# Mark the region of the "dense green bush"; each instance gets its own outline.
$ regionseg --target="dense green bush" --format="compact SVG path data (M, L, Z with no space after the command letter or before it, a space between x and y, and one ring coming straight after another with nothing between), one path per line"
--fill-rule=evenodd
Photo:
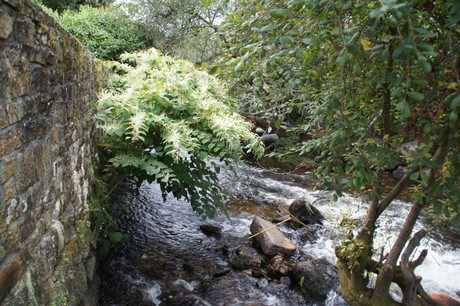
M144 34L139 25L127 17L124 12L115 6L103 7L98 8L87 6L81 6L78 12L66 11L58 17L60 23L74 35L100 59L113 60L117 60L122 52L131 52L144 49L148 46L144 38Z
M219 81L205 72L195 69L192 63L161 55L155 48L144 52L122 55L123 65L114 61L111 68L114 73L109 80L107 93L101 97L98 107L103 134L101 138L102 143L112 157L109 161L112 173L132 175L141 183L145 180L160 183L164 196L171 191L177 198L184 198L190 202L194 210L203 216L213 217L217 209L225 210L222 199L223 191L219 186L219 165L211 158L216 156L223 160L238 159L244 150L260 155L264 151L258 136L250 132L250 124L237 114L233 102L228 99L225 89Z

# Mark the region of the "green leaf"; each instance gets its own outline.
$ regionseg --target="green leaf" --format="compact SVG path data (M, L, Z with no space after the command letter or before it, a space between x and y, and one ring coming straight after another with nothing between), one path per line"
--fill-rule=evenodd
M313 42L314 41L310 38L304 38L303 40L302 38L302 43L308 46L312 44Z
M428 80L421 78L417 78L419 79L415 79L411 81L416 85L421 88L426 87L430 84L429 83Z
M431 72L432 68L431 64L425 59L420 59L419 62L419 64L423 71L427 72Z
M211 75L215 75L221 72L223 70L219 67L221 66L216 66L212 67L209 71L210 76Z
M110 234L110 238L111 242L115 243L119 243L124 239L124 235L120 232L113 232Z
M341 53L337 58L335 63L337 67L338 68L339 68L343 67L347 60L349 56L349 54L344 48Z
M208 156L207 152L203 151L201 151L198 153L198 157L203 160Z
M369 15L371 19L377 19L381 17L384 13L381 8L377 8L377 9L372 10Z
M260 31L262 33L270 32L278 28L279 28L280 25L276 24L269 24L271 25L267 25L263 27Z
M415 28L415 31L419 33L424 38L432 38L437 36L437 34L430 31L424 28Z
M405 119L409 118L410 114L410 107L407 101L405 100L403 100L396 105L396 109L400 112L403 118L404 119Z
M456 98L455 96L450 103L450 109L453 111L457 111L457 109L460 105L460 94L456 94Z
M413 100L417 102L419 102L423 101L425 97L422 93L416 92L409 92L407 95Z
M242 52L254 49L254 47L258 46L261 44L258 42L256 43L250 44L245 46L240 49L240 52Z
M280 42L284 44L295 44L296 42L297 41L293 38L289 36L281 36L279 39Z
M458 115L457 111L452 111L449 115L449 127L453 129L456 127L458 119Z
M453 26L460 21L460 3L455 3L450 12L451 17L450 18L448 21L447 27L448 26Z
M275 18L283 18L287 16L290 12L290 10L288 9L275 9L270 12L270 15Z
M364 52L362 48L362 47L359 46L354 44L347 44L346 47L347 51L351 54L356 58L359 59L363 57L364 57Z

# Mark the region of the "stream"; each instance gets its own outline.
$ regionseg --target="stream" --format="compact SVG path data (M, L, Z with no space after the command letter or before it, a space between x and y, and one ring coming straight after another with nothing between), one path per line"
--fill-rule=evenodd
M249 270L238 271L231 267L225 250L247 241L250 234L249 227L255 215L270 220L275 217L279 209L285 207L299 197L308 200L326 217L322 226L318 226L308 235L303 231L284 224L279 228L299 247L290 260L301 261L307 258L323 258L332 265L337 261L333 250L344 238L348 230L342 228L340 224L361 221L366 214L366 202L355 196L346 194L336 202L332 202L332 191L314 190L312 182L308 175L288 172L278 168L265 169L257 166L243 164L235 166L237 176L231 171L221 171L221 182L231 193L227 203L230 219L220 216L210 220L203 220L192 211L190 205L171 196L164 203L158 185L144 183L141 187L139 196L135 196L128 192L119 191L113 206L119 230L128 234L129 238L121 247L113 251L101 265L102 286L99 305L294 305L325 305L332 306L347 305L337 293L336 285L323 300L310 299L294 289L288 276L273 280L262 277L254 277ZM460 300L460 250L457 242L444 239L442 233L426 227L430 234L422 242L418 251L428 248L428 255L424 263L416 269L416 274L423 277L422 283L427 293L445 293ZM388 250L410 207L406 202L395 201L380 223L382 229L377 233L377 245ZM220 237L206 236L199 227L204 224L222 228ZM424 227L420 221L416 226L416 230Z

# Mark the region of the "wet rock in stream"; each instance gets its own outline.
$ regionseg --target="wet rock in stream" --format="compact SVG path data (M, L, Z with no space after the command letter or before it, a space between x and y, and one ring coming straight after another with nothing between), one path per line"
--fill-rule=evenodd
M259 217L255 216L251 224L250 229L252 234L256 235L255 238L262 250L267 256L272 257L278 254L292 255L297 249L296 245L281 232L276 225Z
M218 239L222 237L222 228L219 226L211 224L204 224L200 225L200 230L207 236L218 238Z
M294 222L297 227L301 227L305 225L314 224L318 224L322 225L323 223L324 217L318 209L311 205L308 200L301 198L293 201L289 207L289 213L296 219L302 223Z
M336 290L339 284L338 279L337 271L336 267L323 258L311 259L293 264L291 272L291 278L294 285L298 286L307 299L311 300L324 301L331 290Z

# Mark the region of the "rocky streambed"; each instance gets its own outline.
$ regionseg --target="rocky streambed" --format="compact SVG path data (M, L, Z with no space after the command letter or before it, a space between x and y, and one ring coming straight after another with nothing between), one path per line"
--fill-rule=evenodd
M192 211L189 204L170 197L164 204L158 186L144 183L138 196L120 190L113 209L120 229L130 236L122 247L112 252L101 267L102 288L100 305L347 305L337 293L338 282L334 264L335 260L334 249L346 235L343 225L352 226L362 218L366 210L366 203L358 198L347 195L334 203L330 192L312 190L308 175L288 173L276 168L266 169L245 165L236 166L236 176L230 172L223 172L221 181L231 193L228 203L230 219L223 216L204 221ZM457 276L460 272L460 252L449 242L442 239L440 233L432 232L431 238L425 240L422 247L430 249L426 262L415 271L423 277L423 283L428 291L446 293L458 299L460 295L460 281ZM294 252L277 255L261 251L260 243L254 243L257 237L249 239L258 229L250 230L255 216L271 221L276 218L278 223L286 220L288 207L297 200L310 202L322 217L314 214L302 222L307 226L298 226L298 222L285 222L277 227L295 246ZM408 210L408 205L403 202L396 202L397 210L389 211L384 221L385 225L378 235L382 247L389 245Z

